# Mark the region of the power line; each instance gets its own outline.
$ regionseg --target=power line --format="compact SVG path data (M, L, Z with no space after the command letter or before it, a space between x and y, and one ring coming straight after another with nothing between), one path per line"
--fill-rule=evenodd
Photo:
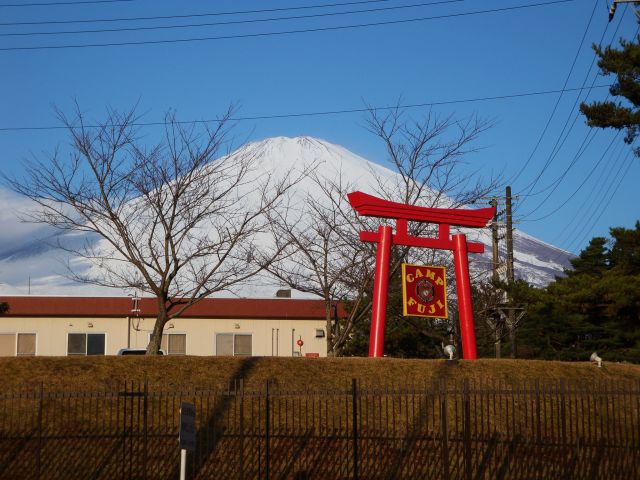
M525 200L538 194L551 189L544 199L540 201L536 207L525 215L523 219L527 218L537 211L546 203L551 199L551 197L592 142L599 130L589 129L572 160L562 173L546 187L538 192L532 194L531 191L541 176L551 163L555 160L566 141L576 123L580 115L576 110L580 97L580 93L576 98L562 129L555 143L550 156L537 178L525 188L531 186ZM589 69L588 69L581 87L584 87L588 79L597 57L594 53ZM609 44L611 44L617 33L622 21L622 15L618 22ZM601 158L592 170L587 179L595 172L595 168L602 162L604 156L611 146L611 143ZM576 112L573 121L566 134L563 139L562 136L567 128L568 123L575 110ZM561 206L564 206L585 184L586 180L581 185ZM561 207L558 207L548 214L532 221L537 221L548 217L554 212L558 211ZM608 23L603 32L598 45L602 45L607 29ZM586 101L592 89L587 89L587 93L584 99ZM593 77L592 86L598 77L597 75Z
M574 116L573 121L567 130L571 117L576 110L580 98L580 94L578 94L551 151L549 158L535 181L523 188L529 188L529 193L523 195L525 198L532 197L544 192L553 186L557 186L564 178L566 174L571 168L579 156L579 155L574 156L574 161L564 173L547 187L535 193L531 193L536 183L541 177L551 163L555 160L571 133L579 117L579 112ZM595 63L596 55L594 55L590 66L580 87L584 87L591 73L592 68ZM588 135L586 135L578 149L578 151L585 145ZM606 26L598 45L602 44L607 28ZM585 102L592 90L588 88L584 100ZM592 85L594 85L598 77L595 75L592 81ZM550 197L548 196L542 203L543 203Z
M35 7L62 6L86 4L99 4L135 2L140 0L82 0L80 1L52 2L25 3L17 4L0 4L0 8L6 8Z
M525 219L537 211L545 202L540 203L535 209L525 215L522 220L525 220L529 222L536 222L547 218L562 208L583 188L587 181L591 178L607 155L607 154L621 133L617 132L613 137L605 149L597 163L593 167L578 187L569 195L565 201L548 213L536 219L527 220ZM552 191L549 196L554 192Z
M0 23L0 26L39 25L63 24L86 23L99 23L114 22L137 21L160 20L177 19L194 18L216 16L238 15L262 13L270 13L284 11L289 11L357 5L362 4L382 3L397 0L361 0L357 1L335 3L297 6L263 9L233 11L206 13L157 16L135 17L106 18L96 19L64 20L53 20L29 22L22 22Z
M390 110L400 108L417 108L456 104L499 100L537 96L553 94L560 92L560 90L549 90L547 91L525 92L521 93L502 95L428 102L422 103L349 109L309 112L248 116L231 118L228 120L235 121L247 121L281 119L290 118L322 116L362 113L372 110L377 111ZM66 126L23 126L21 127L0 127L0 132L23 131L36 131L66 129ZM206 120L192 120L175 122L182 124L205 123L214 123L220 120L216 119L210 119ZM165 125L165 122L136 122L134 126L154 126ZM612 85L598 85L590 88L608 88ZM568 92L581 90L579 88L569 88L563 90ZM93 128L98 127L98 125L87 125L86 128Z
M105 47L151 45L208 41L237 39L242 38L255 38L329 31L335 31L359 28L364 28L411 23L426 21L469 16L518 10L572 2L575 0L551 0L553 1L492 9L424 17L375 22L329 27L322 27L274 32L266 32L245 34L225 35L209 37L201 37L181 39L136 41L83 44L29 46L17 47L8 47L0 48L0 51L27 51Z
M616 165L621 162L622 154L624 150L621 144L617 144L614 149L620 149L615 155L615 159L607 170L605 178L600 178L598 184L598 190L591 195L591 201L589 204L585 203L581 204L577 211L572 217L570 221L565 223L561 231L555 236L555 240L561 244L565 244L568 239L573 236L580 226L584 224L590 216L590 212L596 205L601 203L600 196L604 197L603 193L607 184L612 177ZM564 234L572 227L568 235Z
M245 24L262 23L278 21L295 20L336 16L397 10L461 2L465 0L442 0L436 1L405 5L383 7L337 12L331 12L283 17L272 17L268 18L239 20L177 25L166 25L142 27L129 27L105 29L82 30L66 31L40 32L22 32L0 33L0 37L15 36L59 35L74 34L105 33L140 31L165 30L174 29L232 25Z
M509 180L509 184L513 184L525 170L531 161L538 149L546 133L557 110L561 99L564 93L564 88L567 85L575 66L586 37L588 31L594 16L599 0L595 0L594 5L589 20L585 29L569 71L565 79L562 91L560 93L557 99L550 115L534 147L527 160L514 177ZM535 182L539 179L542 174L542 171L538 176Z
M630 154L632 153L628 151L626 160L628 159L629 161L624 172L620 175L621 171L624 166L624 161L621 165L614 179L607 190L605 194L609 193L615 182L619 177L617 184L606 201L600 205L600 210L595 217L586 231L585 235L577 242L572 242L571 247L581 244L591 232L610 204L613 198L617 192L631 167L633 165L633 161L635 157ZM580 232L579 236L584 231L584 227Z
M587 227L588 222L594 217L594 213L602 204L604 199L611 189L624 165L624 163L629 156L622 158L623 149L621 148L616 157L611 167L607 171L607 176L598 183L598 191L591 195L591 201L588 205L582 204L578 211L573 217L572 221L567 223L562 230L559 235L556 236L561 244L567 245L565 250L570 251L575 243L582 243L580 239L578 242L575 240L580 237ZM575 223L571 230L567 235L563 235L571 223ZM619 167L614 175L615 166ZM567 244L572 237L574 240ZM587 233L591 230L587 228Z
M580 157L585 152L579 153L585 143L587 148L596 134L586 143L589 136L588 133L583 140L573 160L561 175L547 187L534 194L530 194L535 185L546 170L557 157L574 127L580 115L576 108L580 99L580 94L577 96L552 149L549 158L540 172L535 181L529 184L525 189L531 187L528 194L525 194L526 197L531 197L552 188L552 190L528 215L536 211L550 199L553 193L561 183ZM594 54L590 65L584 78L582 85L584 87L588 79L595 62L597 55ZM608 22L605 26L598 45L601 46L606 34L609 25ZM615 37L622 22L622 16L621 16L612 37L611 43ZM574 112L576 112L572 123L563 139L562 137ZM591 90L589 88L583 101L588 98ZM596 84L597 74L593 78L592 84Z

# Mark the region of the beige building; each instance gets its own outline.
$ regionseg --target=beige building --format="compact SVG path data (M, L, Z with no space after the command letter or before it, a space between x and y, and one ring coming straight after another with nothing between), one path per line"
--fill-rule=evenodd
M169 355L295 356L327 356L325 308L322 300L272 299L205 299L188 308L181 317L168 322L164 330L162 349ZM9 313L0 316L0 356L116 355L121 348L146 348L155 320L155 300L151 298L135 299L128 297L23 297L1 297L0 302L9 303Z

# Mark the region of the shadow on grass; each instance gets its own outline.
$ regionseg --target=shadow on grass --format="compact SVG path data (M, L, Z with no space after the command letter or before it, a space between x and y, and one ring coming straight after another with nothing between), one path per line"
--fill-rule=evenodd
M220 424L229 407L234 402L235 392L234 395L224 395L207 418L205 422L201 423L196 434L196 445L201 445L198 449L198 455L195 455L194 461L190 464L189 478L197 478L200 472L207 464L214 455L216 448L223 439L224 429ZM247 378L256 365L260 361L259 357L249 357L240 361L240 364L230 376L230 383ZM180 468L178 464L168 478L179 479L180 475Z

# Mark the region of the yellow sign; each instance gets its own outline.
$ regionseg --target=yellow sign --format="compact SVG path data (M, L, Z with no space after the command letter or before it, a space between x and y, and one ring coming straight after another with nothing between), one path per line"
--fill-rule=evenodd
M446 287L446 271L445 267L402 264L403 310L403 316L411 316L441 318L447 318L448 314L447 310Z

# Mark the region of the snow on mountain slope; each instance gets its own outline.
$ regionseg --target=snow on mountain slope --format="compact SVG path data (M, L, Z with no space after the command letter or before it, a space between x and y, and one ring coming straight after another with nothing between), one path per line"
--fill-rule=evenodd
M272 177L281 178L288 173L295 175L300 172L311 169L318 175L350 185L353 189L376 195L376 186L382 182L386 184L398 182L398 175L383 166L371 162L342 147L319 139L308 137L276 137L249 144L230 156L229 161L237 154L250 154L256 157L256 167L251 176L257 179ZM69 258L54 246L39 229L39 235L29 236L30 231L23 228L19 241L14 240L0 243L0 294L26 294L30 284L31 294L67 294L102 295L125 294L133 292L115 292L111 289L75 284L64 277L65 264L70 263L75 269L90 268L76 259ZM515 266L516 276L534 285L543 286L562 273L563 269L569 265L570 254L517 230L514 234ZM491 269L491 234L489 229L465 231L469 238L486 244L485 253L481 255L472 255L472 269L478 271ZM235 293L243 296L258 297L271 297L281 285L276 281L263 277ZM320 195L319 187L309 178L305 178L292 189L290 202L294 206L308 197ZM12 214L3 208L2 217L7 222L17 224L15 218L8 218ZM246 201L252 201L252 192L246 191ZM12 209L19 210L20 205L13 199Z

